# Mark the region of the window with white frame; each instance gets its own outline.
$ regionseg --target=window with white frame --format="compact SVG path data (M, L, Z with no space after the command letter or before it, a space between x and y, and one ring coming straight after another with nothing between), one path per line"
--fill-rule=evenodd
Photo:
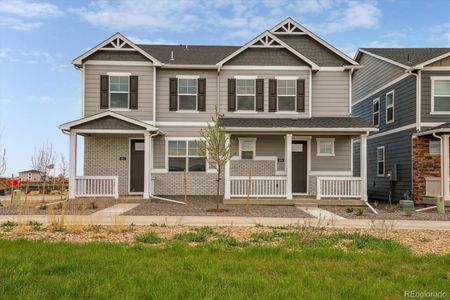
M333 156L335 155L334 148L335 139L333 138L318 138L316 139L317 143L317 156Z
M255 157L256 147L256 139L254 138L239 138L239 151L241 159L252 159Z
M379 126L380 122L380 99L378 98L373 101L373 116L372 121L373 119L373 125L375 126Z
M394 91L390 91L390 92L386 94L386 123L390 123L394 121Z
M32 173L28 173L28 180L32 180Z
M236 92L237 110L244 111L255 111L255 100L256 80L254 79L236 79Z
M278 79L277 82L277 100L278 106L277 111L296 111L296 80Z
M432 112L443 112L450 113L450 77L431 77L432 83Z
M168 140L168 170L171 172L181 172L186 170L190 172L199 172L206 171L206 158L199 155L198 141L194 140Z
M385 174L385 147L383 146L379 147L377 147L377 176L384 176Z
M197 90L198 88L197 83L197 79L191 78L184 79L180 78L178 80L178 86L179 110L197 110Z
M110 108L129 108L129 76L117 76L109 75L109 86Z
M436 140L438 141L430 141L429 144L429 154L432 155L440 155L440 141Z

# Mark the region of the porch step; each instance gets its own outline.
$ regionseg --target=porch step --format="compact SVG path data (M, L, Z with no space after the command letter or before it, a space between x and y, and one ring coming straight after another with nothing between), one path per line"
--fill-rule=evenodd
M298 208L318 208L318 204L317 203L307 202L305 203L301 202L299 203L295 203L295 207Z

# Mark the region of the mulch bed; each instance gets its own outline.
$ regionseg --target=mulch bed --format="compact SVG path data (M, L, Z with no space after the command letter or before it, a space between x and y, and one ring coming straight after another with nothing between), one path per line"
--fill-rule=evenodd
M398 204L394 204L392 209L389 204L379 204L375 209L378 213L378 215L374 214L368 207L354 207L353 212L348 212L346 206L320 206L320 208L327 210L348 219L368 219L391 220L419 220L442 221L450 221L450 208L446 207L445 214L437 214L436 209L420 212L411 212L409 215L406 211L401 211L397 205ZM358 209L363 209L363 215L358 215ZM416 206L416 209L422 208L417 206Z
M203 197L190 197L188 201L189 205L188 207L178 204L155 199L148 203L144 203L124 213L123 215L139 215L143 216L148 215L175 216L240 216L263 217L305 218L315 218L310 215L305 213L293 206L280 206L258 205L251 205L249 210L247 213L245 205L228 205L220 204L220 209L226 209L226 212L222 212L206 211L216 208L217 204L215 199ZM175 197L173 196L167 198L183 201L182 197Z

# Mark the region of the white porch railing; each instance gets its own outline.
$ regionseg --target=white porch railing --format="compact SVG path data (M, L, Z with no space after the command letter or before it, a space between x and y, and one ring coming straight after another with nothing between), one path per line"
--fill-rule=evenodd
M425 177L426 185L425 195L430 197L434 197L438 196L442 194L441 189L441 178L439 177Z
M118 186L118 176L83 176L81 177L76 177L75 182L75 197L113 197L117 199L119 197Z
M267 176L255 176L251 178L251 182L250 197L286 197L286 177L278 176L269 177ZM249 178L246 176L230 176L230 197L245 197L247 196L249 184L248 183Z
M317 188L316 197L318 201L322 198L362 198L362 178L356 177L317 177Z

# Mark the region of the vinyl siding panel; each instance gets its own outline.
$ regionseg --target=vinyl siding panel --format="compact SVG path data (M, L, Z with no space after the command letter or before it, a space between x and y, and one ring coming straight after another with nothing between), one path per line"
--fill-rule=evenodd
M107 109L100 109L100 75L105 75L109 72L121 72L139 76L138 83L139 88L138 93L138 110L123 110L119 111L120 114L137 119L145 121L149 121L152 120L152 99L153 77L153 70L151 66L116 66L94 65L85 65L85 105L84 103L85 116L93 115L104 111Z
M311 147L311 171L351 171L351 137L347 136L320 136L320 138L335 138L335 156L317 156L317 137L313 137Z
M320 71L316 73L313 73L312 80L312 117L349 116L349 72L334 72Z
M450 66L450 56L449 56L445 58L435 62L427 66Z
M355 102L372 92L398 77L404 74L404 69L379 59L373 57L366 54L362 54L359 63L364 66L362 69L355 71L353 75L352 92L352 102Z
M276 118L296 117L303 118L308 117L309 103L309 71L297 70L282 71L278 70L264 71L242 70L225 70L227 69L221 71L220 75L219 94L219 104L220 112L227 117L243 117L262 118L267 117ZM300 79L305 79L305 113L297 113L295 112L287 114L268 112L269 106L269 80L274 78L277 76L296 76ZM233 112L228 112L228 79L237 75L249 75L264 79L264 112L253 112L249 113Z
M436 76L450 76L450 71L422 71L421 76L421 122L450 122L450 114L444 115L434 115L430 114L431 110L431 78L429 77Z
M156 105L157 117L156 115L157 122L164 121L176 121L180 122L187 121L210 121L215 112L215 108L217 103L217 71L213 70L176 70L158 69L156 75L156 94L157 100ZM205 111L199 112L200 111L193 112L169 111L169 78L176 78L177 75L191 75L206 79L206 102L205 100L206 107Z
M373 103L375 99L380 98L380 120L379 133L415 123L416 121L416 78L412 75L406 78L358 103L353 106L352 111L353 115L357 116L371 123L372 123ZM386 94L391 91L394 91L394 122L386 124Z

